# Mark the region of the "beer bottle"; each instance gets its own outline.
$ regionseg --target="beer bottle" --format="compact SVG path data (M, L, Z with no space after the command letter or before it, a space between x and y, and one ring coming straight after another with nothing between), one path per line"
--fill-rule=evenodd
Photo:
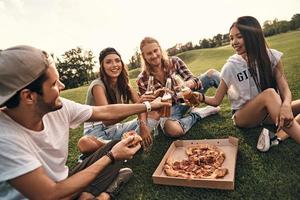
M144 93L147 95L153 95L155 90L154 85L154 77L150 75L149 78L146 92Z
M177 103L183 104L185 103L181 90L182 82L181 78L179 77L180 79L179 79L176 77L178 76L173 73L171 76L174 81L175 86L174 88L176 95L177 99Z
M164 94L161 100L163 102L168 102L172 104L172 96L170 92L171 90L172 82L171 84L171 79L169 78L168 77L166 83L165 87L166 89ZM161 115L163 117L170 117L171 113L171 107L169 106L165 106L162 108Z
M192 94L192 92L190 88L185 85L183 80L182 79L179 75L175 75L175 80L180 89L179 88L180 92L179 91L180 95L178 96L182 96L185 99L189 100L191 98Z
M180 87L180 92L182 97L190 103L185 103L185 105L192 106L197 106L199 104L198 99L200 94L197 92L192 92L192 90L184 84L184 82L180 76L179 75L175 75L175 80Z

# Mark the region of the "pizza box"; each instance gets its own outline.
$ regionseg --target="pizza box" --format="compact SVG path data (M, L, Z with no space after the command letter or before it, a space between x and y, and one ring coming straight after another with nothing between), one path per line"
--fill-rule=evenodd
M236 162L237 158L238 144L238 139L230 136L226 139L215 139L193 140L177 140L172 143L155 171L152 176L153 182L157 184L193 187L202 188L221 189L228 190L234 190L235 172ZM195 145L201 143L206 143L215 145L219 148L224 152L226 157L224 163L222 164L222 168L227 168L228 172L223 178L211 179L198 178L192 179L183 178L179 177L175 177L167 176L164 171L163 168L166 161L170 156L175 160L187 159L187 156L185 152L185 147L189 145Z

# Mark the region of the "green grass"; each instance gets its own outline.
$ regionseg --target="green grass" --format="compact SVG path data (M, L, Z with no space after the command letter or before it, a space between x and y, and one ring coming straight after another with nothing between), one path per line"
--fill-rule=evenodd
M153 173L169 146L175 140L159 134L155 139L153 147L150 153L146 154L140 152L131 160L124 165L131 167L134 172L134 176L121 192L119 199L129 200L142 199L168 199L172 200L181 199L276 199L300 199L300 146L290 139L286 140L280 146L274 147L267 153L261 153L256 150L256 142L261 128L249 129L238 129L232 125L230 106L226 98L221 105L222 110L218 115L206 118L197 124L184 136L180 139L226 138L231 135L239 138L239 145L236 169L235 190L231 191L182 187L159 185L154 185L151 177ZM300 99L299 89L300 87L300 30L274 36L268 39L270 46L284 53L283 60L285 71L294 99ZM230 46L226 46L218 48L212 49L195 50L183 53L179 55L187 64L194 74L199 74L210 68L215 68L220 69L233 52ZM68 164L71 167L75 165L78 154L76 147L77 140L82 135L82 127L71 131L70 152ZM87 86L62 92L62 96L72 99L78 102L83 102L85 98L85 94ZM135 78L132 78L130 83L135 84ZM211 94L215 91L208 91Z

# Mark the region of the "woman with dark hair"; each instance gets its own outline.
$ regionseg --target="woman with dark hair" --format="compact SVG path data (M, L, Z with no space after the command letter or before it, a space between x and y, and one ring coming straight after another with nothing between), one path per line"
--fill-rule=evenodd
M127 68L124 64L119 53L113 48L104 48L100 53L99 58L100 67L99 78L93 81L90 85L87 92L86 104L95 106L99 106L111 104L122 104L135 103L139 102L139 96L129 83L129 78ZM142 143L143 147L147 149L152 143L152 139L151 132L156 125L156 120L147 120L147 113L138 114L138 118L124 123L118 123L125 119L104 121L93 123L92 122L84 124L84 137L81 138L78 143L79 150L83 153L89 153L96 150L108 140L115 140L120 139L124 133L129 131L134 130L142 137L143 141Z
M200 101L210 105L216 106L220 104L227 92L230 102L233 115L234 124L239 127L248 128L255 127L262 124L274 124L278 127L276 135L270 131L264 128L259 138L257 145L258 150L265 152L272 146L277 145L283 140L290 136L300 144L300 116L298 115L300 111L300 100L292 101L291 93L283 71L283 66L281 60L282 53L273 49L269 49L265 40L262 29L258 21L254 17L248 16L239 17L231 26L229 35L231 44L236 53L228 59L221 72L221 82L216 92L215 96L211 97L204 96L200 96Z

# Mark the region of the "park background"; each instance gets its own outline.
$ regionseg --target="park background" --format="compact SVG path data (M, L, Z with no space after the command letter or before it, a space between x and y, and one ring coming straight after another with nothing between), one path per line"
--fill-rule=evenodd
M183 187L159 185L154 184L151 177L156 168L159 164L165 153L174 139L165 136L161 133L154 138L154 143L151 151L145 154L141 151L131 160L124 164L134 170L134 176L121 192L119 199L133 200L149 200L154 199L177 200L190 199L192 200L203 199L280 199L284 200L291 199L296 200L300 198L300 147L294 140L288 139L278 146L271 148L268 152L264 153L259 152L256 148L256 143L262 127L250 129L239 129L234 126L231 119L231 109L227 98L226 97L221 105L221 113L204 119L192 127L188 133L178 139L206 139L225 138L232 136L239 138L239 143L237 161L236 167L235 190L231 191ZM282 58L284 66L284 70L294 99L300 99L299 89L300 85L299 81L300 77L300 30L286 32L266 38L270 46L284 53ZM234 53L230 45L205 49L197 49L184 52L177 55L184 60L194 74L198 74L212 67L216 68L220 70L228 57ZM82 135L82 126L70 132L71 139L69 147L70 151L68 165L71 167L75 166L79 153L76 147L77 141ZM70 89L62 92L62 96L78 102L84 103L86 92L88 86L84 86L74 89ZM131 84L136 87L135 80L137 69L131 71ZM208 94L213 94L215 90L208 90ZM275 127L269 126L270 130L275 130Z
M108 46L116 48L121 54L130 71L131 84L135 87L135 79L139 71L139 43L144 36L152 36L159 40L163 49L168 50L169 55L176 55L183 59L195 75L211 68L221 69L228 57L234 53L232 49L228 44L228 29L238 16L249 15L256 17L263 27L271 48L284 52L283 61L285 73L294 99L299 99L300 57L300 0L294 0L200 0L189 0L185 1L177 0L108 0L0 0L0 50L22 44L31 45L46 50L56 57L56 63L62 80L67 86L66 90L62 92L62 96L80 103L84 103L87 88L90 82L97 76L98 64L98 54L100 50ZM239 145L236 172L235 191L229 191L157 185L153 184L151 176L171 143L175 140L159 134L155 139L152 150L147 154L140 152L131 160L125 164L134 170L134 176L121 193L118 199L173 199L300 199L300 147L293 140L289 139L266 153L261 153L256 150L256 142L262 127L251 129L239 129L233 126L231 118L231 110L226 97L221 106L221 112L217 115L205 119L195 125L182 139L197 139L226 138L231 135L239 138ZM72 168L76 164L79 153L75 145L82 134L82 126L74 130L71 130L70 137L68 166ZM210 90L208 94L213 94L215 90Z

